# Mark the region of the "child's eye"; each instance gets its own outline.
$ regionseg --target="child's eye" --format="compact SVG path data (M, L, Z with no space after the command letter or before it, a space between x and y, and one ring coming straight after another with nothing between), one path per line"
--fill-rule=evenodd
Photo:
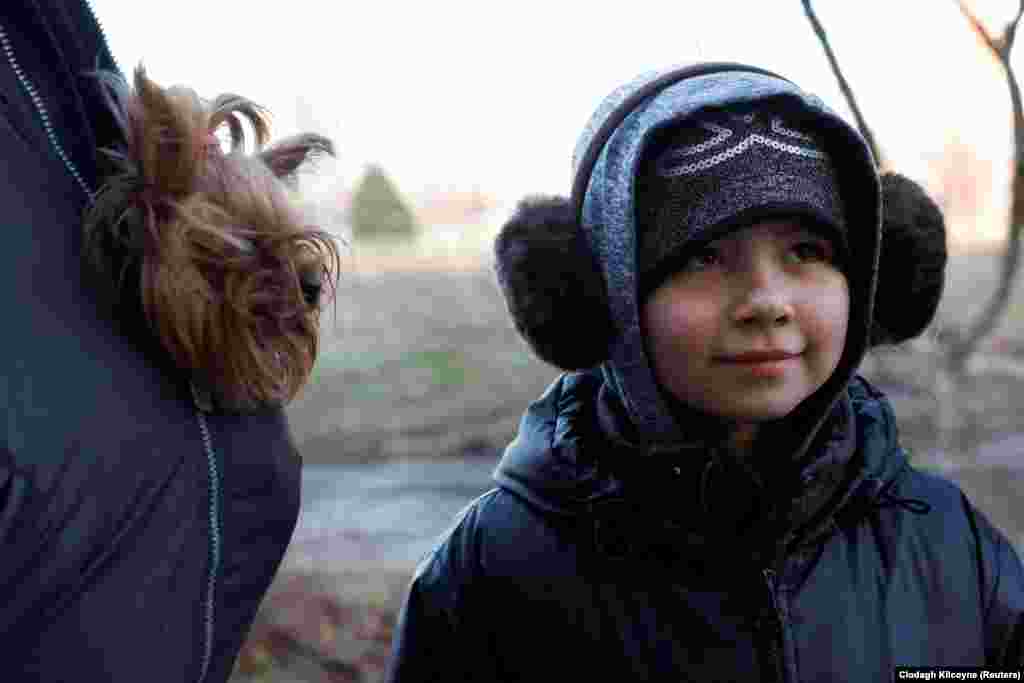
M792 254L801 262L831 262L832 256L830 247L827 243L816 240L807 240L798 242L791 247Z
M721 257L717 249L711 246L707 246L702 248L688 258L683 270L692 271L702 271L715 266L721 262Z

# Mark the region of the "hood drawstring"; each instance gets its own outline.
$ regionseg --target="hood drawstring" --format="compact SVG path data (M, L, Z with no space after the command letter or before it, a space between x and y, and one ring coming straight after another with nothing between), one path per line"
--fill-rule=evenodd
M908 471L909 465L905 463L898 474L884 483L876 478L870 478L867 486L870 505L871 509L878 509L895 506L916 514L928 514L931 510L931 505L926 501L910 497L899 496L893 492L895 486Z
M911 513L920 515L927 514L931 511L932 507L927 501L899 495L892 490L902 477L898 475L887 481L873 477L868 477L858 486L845 510L841 511L840 516L848 520L855 520L864 513L889 507L898 507Z
M889 492L887 487L881 493L878 500L876 500L874 505L875 509L890 506L897 506L916 514L928 514L931 510L931 505L926 501L914 498L897 496Z

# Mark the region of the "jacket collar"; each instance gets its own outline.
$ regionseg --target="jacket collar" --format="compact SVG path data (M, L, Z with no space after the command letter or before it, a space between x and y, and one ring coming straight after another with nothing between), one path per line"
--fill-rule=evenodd
M855 379L840 398L818 438L811 461L785 464L774 471L737 462L706 443L655 453L631 442L617 398L597 371L562 375L525 414L516 440L507 448L494 476L499 485L546 512L576 518L592 526L598 546L646 546L722 548L774 553L778 543L818 538L833 527L840 512L854 513L878 502L906 463L897 443L894 419L887 400L862 379Z
M735 457L713 440L691 442L673 449L656 452L633 445L622 438L622 420L607 399L599 403L598 414L602 430L617 447L605 451L602 461L612 478L619 480L621 497L637 500L657 501L658 516L674 520L702 533L729 535L755 528L762 534L765 522L796 529L813 518L834 495L842 483L857 445L852 404L844 395L837 403L821 434L815 457L803 465L779 458L779 453L766 453L756 462L747 462Z

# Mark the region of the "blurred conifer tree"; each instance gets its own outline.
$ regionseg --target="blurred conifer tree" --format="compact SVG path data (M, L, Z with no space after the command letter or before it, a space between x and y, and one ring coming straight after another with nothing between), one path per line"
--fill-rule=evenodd
M413 214L400 195L396 186L379 166L372 165L367 168L365 175L354 193L350 209L350 219L353 239L405 239L413 237L416 227Z

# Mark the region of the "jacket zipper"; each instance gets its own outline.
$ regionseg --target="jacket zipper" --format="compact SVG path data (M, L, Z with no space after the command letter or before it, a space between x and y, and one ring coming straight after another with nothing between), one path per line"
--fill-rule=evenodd
M220 471L205 413L210 409L210 399L192 383L191 388L195 415L200 429L207 461L209 506L208 510L210 534L209 559L209 571L207 577L203 619L204 633L204 643L198 683L204 683L212 657L212 651L215 621L215 602L216 580L220 570L222 540L221 536Z
M776 594L777 584L774 570L767 568L762 571L767 589L772 616L770 633L764 634L764 641L766 645L766 651L774 671L774 680L783 683L785 679L781 652L782 640L782 616Z
M94 201L94 192L88 185L75 165L65 151L58 138L54 129L47 109L36 88L22 69L14 53L13 47L5 29L0 24L0 47L3 51L8 64L15 74L22 88L29 97L39 117L51 146L64 165L67 170L85 194L90 204Z

